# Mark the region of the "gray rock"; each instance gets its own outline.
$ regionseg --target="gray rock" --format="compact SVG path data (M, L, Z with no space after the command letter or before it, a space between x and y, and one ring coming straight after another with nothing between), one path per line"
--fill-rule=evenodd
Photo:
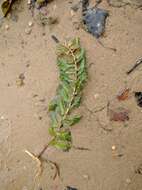
M108 11L98 8L91 8L87 9L84 13L83 20L85 25L86 25L88 32L89 32L94 36L97 38L98 38L103 34L105 27L105 23L106 19L109 14L108 15Z
M142 0L108 0L109 4L116 7L121 7L126 5L130 5L134 7L138 8L142 7Z

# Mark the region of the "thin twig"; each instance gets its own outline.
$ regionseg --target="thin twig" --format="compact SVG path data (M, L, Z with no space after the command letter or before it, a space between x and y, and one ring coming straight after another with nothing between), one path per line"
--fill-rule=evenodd
M127 70L127 75L131 74L141 63L142 65L142 58L141 57L138 61L137 60L135 64L128 72Z
M74 146L71 147L77 150L81 150L90 151L90 149L85 147L80 147L72 145Z
M59 43L60 42L58 38L54 35L51 35L51 37L54 41L55 43Z
M109 47L103 44L101 40L99 39L97 39L97 41L103 48L111 50L115 52L118 50L115 48Z

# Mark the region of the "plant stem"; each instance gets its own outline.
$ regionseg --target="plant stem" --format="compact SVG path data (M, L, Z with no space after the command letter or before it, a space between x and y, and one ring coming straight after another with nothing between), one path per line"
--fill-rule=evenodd
M77 66L76 58L73 52L70 48L71 47L66 46L66 47L69 51L69 52L73 58L73 59L75 66L75 83L72 95L70 101L70 102L63 117L62 121L63 121L64 121L69 113L74 99L76 92L76 88L77 74L78 69ZM62 128L62 122L61 123L61 124L59 128Z
M37 157L40 159L44 153L50 145L50 143L56 138L51 139L48 143L48 145L47 143L38 155Z

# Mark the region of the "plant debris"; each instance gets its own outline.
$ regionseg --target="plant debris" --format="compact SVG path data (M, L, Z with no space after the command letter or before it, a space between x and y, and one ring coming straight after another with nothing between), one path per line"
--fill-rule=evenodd
M32 153L26 150L25 152L31 157L38 162L39 167L39 171L41 171L42 171L42 156L49 146L53 146L64 151L69 151L70 148L75 146L72 145L72 139L70 127L74 125L79 122L82 117L83 116L71 114L74 109L79 107L82 99L82 92L85 82L86 84L87 78L86 60L85 53L85 49L81 48L79 38L76 38L64 44L59 44L57 50L57 64L59 68L60 74L60 81L55 98L50 102L49 106L49 110L51 121L51 126L49 129L49 133L52 137L48 144L42 149L40 153L36 156ZM58 165L48 160L49 164L54 164L56 171L54 178L60 173ZM80 147L78 149L84 150L84 148ZM38 171L38 177L39 173Z
M123 92L121 92L118 96L117 94L117 98L119 101L123 101L127 99L128 99L130 93L130 89L129 88L125 88L127 89L123 90Z
M48 14L48 16L44 13L43 12L39 12L36 18L37 18L37 21L39 25L46 26L44 25L52 26L59 23L59 21L57 17L55 16L49 16Z
M137 103L138 106L141 107L142 107L142 92L135 92L135 96Z
M67 186L65 190L79 190L73 187Z
M59 43L60 42L58 38L54 35L51 35L51 37L54 41L55 43Z
M142 175L142 163L135 171L136 174L138 174Z
M138 61L137 60L135 64L127 73L128 75L132 73L141 63L142 65L142 59L141 57Z
M4 17L6 17L10 10L13 2L15 1L13 0L4 0L1 6L1 7Z
M118 108L114 110L110 109L109 110L110 121L117 121L124 122L129 120L129 111L127 109L123 108Z
M24 83L25 78L24 73L21 73L18 77L18 79L16 81L17 86L21 87L22 86L26 83Z

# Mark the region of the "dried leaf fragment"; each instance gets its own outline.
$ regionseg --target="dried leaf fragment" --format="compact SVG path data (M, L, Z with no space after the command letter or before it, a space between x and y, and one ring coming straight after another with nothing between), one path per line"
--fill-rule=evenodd
M15 0L4 0L4 1L1 6L1 8L4 16L5 18L10 10L11 6L14 1Z
M110 121L117 121L124 122L129 120L129 111L127 109L123 108L118 108L114 110L110 109L109 111Z
M130 89L128 88L126 89L118 95L117 94L117 98L119 101L123 101L127 99L128 99L130 91Z

